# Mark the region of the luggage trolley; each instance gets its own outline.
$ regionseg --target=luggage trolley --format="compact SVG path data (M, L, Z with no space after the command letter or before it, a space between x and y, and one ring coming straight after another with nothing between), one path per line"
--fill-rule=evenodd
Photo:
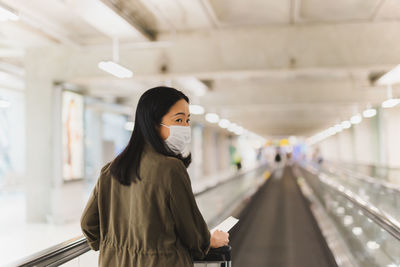
M205 258L200 260L201 259L193 259L193 261L196 267L205 266L211 265L216 266L225 267L231 267L231 247L229 246L223 246L225 247L215 248L211 248Z

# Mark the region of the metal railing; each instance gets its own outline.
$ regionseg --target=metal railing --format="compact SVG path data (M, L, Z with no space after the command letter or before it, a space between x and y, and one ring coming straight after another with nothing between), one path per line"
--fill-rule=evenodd
M367 183L376 185L384 187L390 189L398 191L400 194L400 185L395 184L381 179L379 179L373 176L358 172L355 171L339 165L331 163L327 163L329 164L325 167L323 169L331 173L336 173L336 175L338 171L344 174L363 181Z
M320 170L309 165L305 165L301 168L306 181L311 187L328 214L334 222L343 239L352 252L354 259L358 262L358 266L366 267L373 266L386 266L395 267L400 266L400 224L398 220L372 203L367 200L362 196L357 193L360 188L352 187L348 187L343 179L337 179L334 174L322 172ZM349 181L353 177L347 177Z

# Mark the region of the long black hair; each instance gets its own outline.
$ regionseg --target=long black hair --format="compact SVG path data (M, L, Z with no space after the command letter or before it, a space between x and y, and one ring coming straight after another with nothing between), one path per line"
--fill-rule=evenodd
M177 155L168 148L159 133L158 128L164 115L168 113L171 107L178 101L182 99L189 103L188 97L180 91L169 87L156 87L146 91L140 98L137 107L135 117L134 128L129 142L125 149L114 159L110 166L110 171L112 176L123 185L130 185L132 181L134 184L138 179L141 180L139 172L141 156L146 142L150 144L155 151L166 156L176 157L182 161L187 168L191 162L191 154L184 158L181 154Z

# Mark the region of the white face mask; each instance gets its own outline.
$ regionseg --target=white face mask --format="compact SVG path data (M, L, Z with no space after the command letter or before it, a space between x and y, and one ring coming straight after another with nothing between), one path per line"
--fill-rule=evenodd
M174 125L168 126L164 124L161 123L161 125L170 129L170 133L168 138L164 141L171 150L172 151L177 154L181 154L186 157L189 153L189 145L191 141L191 127L189 126L180 126Z

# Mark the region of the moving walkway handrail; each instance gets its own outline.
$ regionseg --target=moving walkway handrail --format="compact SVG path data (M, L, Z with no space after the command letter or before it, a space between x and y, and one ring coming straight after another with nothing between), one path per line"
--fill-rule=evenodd
M360 173L350 170L346 168L340 167L339 166L334 164L336 169L340 169L341 170L353 178L364 181L365 182L388 188L389 189L400 192L400 186L395 184L380 180L368 175ZM328 169L329 172L334 173L334 171Z
M337 193L341 195L350 201L354 205L363 210L365 215L379 225L389 233L395 238L400 241L400 224L397 220L393 218L388 214L384 213L372 204L356 195L355 193L336 182L323 173L319 173L309 167L306 168L302 167L307 171L318 177L321 182L328 186L332 189Z
M10 267L33 267L50 266L48 267L58 266L78 257L91 250L85 237L82 235L51 247L24 258L10 265ZM227 267L230 266L230 255L231 249L229 245L218 249L210 249L210 251L205 259L194 259L194 263L220 263ZM266 165L261 165L247 171L241 172L228 179L218 183L195 194L196 197L216 188L238 178L242 177L246 174L261 169Z
M82 235L82 236L77 237L59 244L37 253L10 265L14 267L43 267L41 266L52 267L59 266L73 259L78 257L91 250L87 242L86 238ZM225 246L218 248L211 248L207 256L203 259L193 259L194 263L227 263L228 266L231 259L231 246Z
M9 265L13 267L17 266L20 267L37 267L44 266L49 267L58 266L67 262L91 250L87 242L86 238L82 235L53 246L29 256L22 259Z
M381 168L391 170L396 170L396 171L400 170L400 167L389 167L388 165L380 164L373 164L361 163L357 163L345 161L337 161L327 160L327 161L332 163L336 165L342 164L346 165L361 166L363 167L368 166L366 167Z

